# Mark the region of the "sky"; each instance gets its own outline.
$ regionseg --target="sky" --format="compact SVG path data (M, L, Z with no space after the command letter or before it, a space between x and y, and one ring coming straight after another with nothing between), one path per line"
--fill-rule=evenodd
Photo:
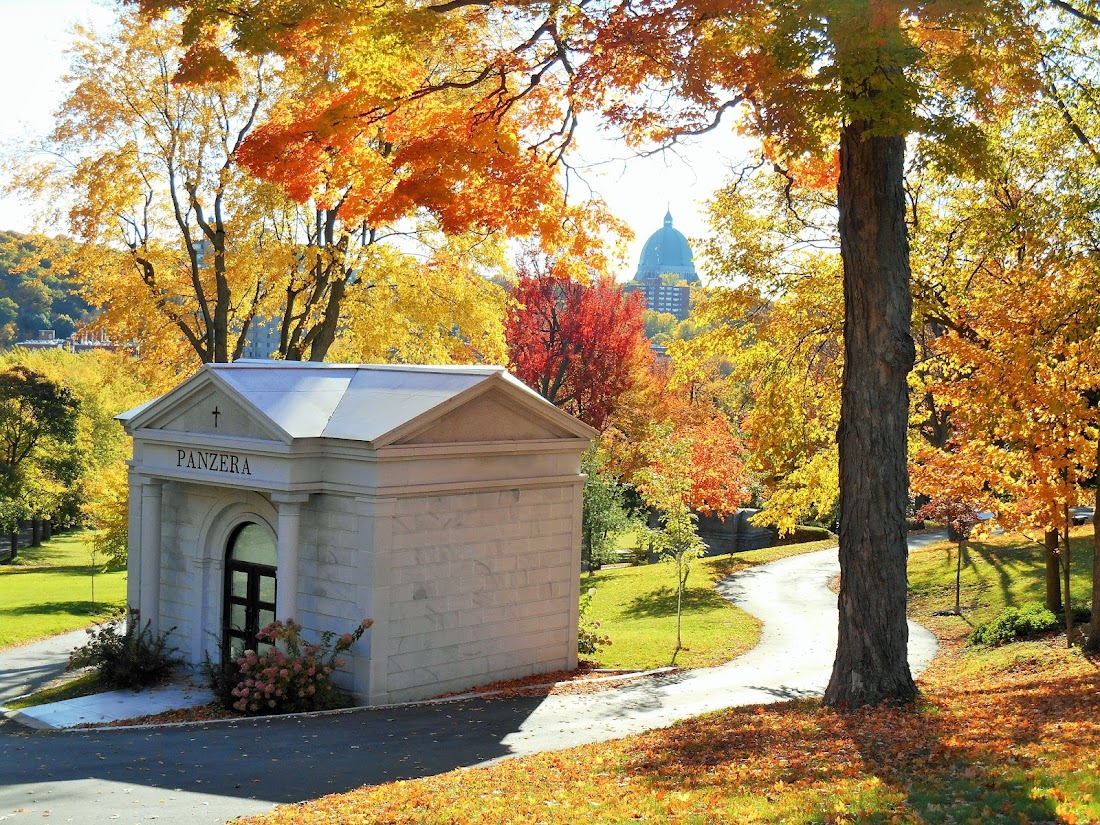
M581 134L583 154L574 160L584 178L571 181L572 189L582 195L588 187L605 198L615 214L632 228L636 236L628 248L626 270L619 277L632 278L644 240L661 227L666 209L671 209L675 227L692 239L708 234L702 204L724 180L727 169L744 153L744 143L728 130L718 130L674 154L669 152L646 158L636 157L621 144L602 138L595 122L584 123ZM13 165L18 163L18 152L49 131L53 114L64 94L63 76L68 67L65 53L74 23L104 25L114 16L109 0L0 0L0 137L0 184L6 183ZM58 231L34 223L35 206L0 192L0 229L19 231Z

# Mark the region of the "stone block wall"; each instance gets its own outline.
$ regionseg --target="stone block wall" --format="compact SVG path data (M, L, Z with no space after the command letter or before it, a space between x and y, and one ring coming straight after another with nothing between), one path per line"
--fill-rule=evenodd
M423 698L484 683L574 666L576 659L576 606L579 570L579 550L574 541L579 532L579 485L559 485L401 499L397 503L387 566L389 576L387 643L387 692L390 702Z
M359 603L358 584L362 577L363 557L361 548L363 540L358 531L357 503L355 499L329 495L314 495L303 508L299 550L297 613L293 618L303 626L303 635L310 643L318 641L322 632L331 631L339 635L352 631L366 617ZM345 655L346 665L337 672L333 680L346 689L354 689L352 678L355 656L369 655L369 638L361 641Z

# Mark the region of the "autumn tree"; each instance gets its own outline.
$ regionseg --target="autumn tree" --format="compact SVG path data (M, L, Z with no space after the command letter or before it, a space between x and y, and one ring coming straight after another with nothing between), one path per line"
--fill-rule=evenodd
M4 355L0 363L12 368L29 369L70 393L78 404L73 438L63 451L54 446L50 451L66 458L64 477L56 477L56 492L49 507L42 508L40 517L82 524L95 531L93 539L98 557L114 564L124 563L126 557L129 488L126 461L132 457L132 441L118 425L114 416L149 399L152 395L137 376L133 359L125 353L101 349L76 354L62 350L15 350Z
M1091 482L1096 464L1097 420L1094 398L1100 378L1096 330L1099 319L1092 297L1098 287L1093 261L1099 232L1094 211L1096 158L1080 142L1077 130L1090 123L1088 107L1078 109L1071 129L1059 104L1045 97L986 127L988 148L982 170L963 176L946 173L934 147L917 147L930 161L910 178L918 312L935 332L926 342L931 357L916 376L921 397L935 399L940 425L924 424L941 432L915 456L915 488L930 494L954 495L981 502L1005 527L1040 535L1047 562L1047 607L1056 612L1069 601L1067 508L1077 503L1083 485Z
M8 504L3 508L10 518L31 516L39 499L57 494L63 487L67 475L72 443L75 437L78 404L71 391L37 372L20 365L11 365L0 371L0 497ZM17 530L17 524L10 521L5 526Z
M18 186L26 192L50 197L57 218L82 242L75 248L38 238L41 253L80 273L84 295L103 311L97 322L119 343L138 345L150 373L174 374L198 362L238 359L259 322L278 331L278 358L324 360L342 335L378 341L401 329L411 345L393 353L417 352L416 340L442 342L418 348L420 352L450 350L458 358L501 357L499 322L474 306L500 307L504 299L486 283L472 248L500 245L494 233L514 216L529 229L537 225L526 211L502 209L491 195L504 189L527 202L540 173L519 171L497 181L499 168L488 169L479 187L464 179L459 193L446 165L465 163L454 148L464 141L447 127L444 101L426 101L415 118L407 111L384 140L373 134L312 154L305 134L324 127L313 120L293 135L276 127L294 101L324 109L326 66L236 53L238 73L202 84L170 82L186 64L178 15L159 15L139 21L133 12L122 14L111 32L81 31L73 55L73 90L62 104L56 128L33 163L24 163ZM254 177L294 157L297 173L270 184ZM343 354L378 349L350 341ZM433 124L437 144L425 144L426 124ZM302 125L310 115L295 109Z
M965 135L972 112L993 108L1005 100L997 94L1019 63L1035 64L1031 20L1016 3L887 3L806 4L748 0L717 8L705 2L571 3L534 7L526 3L443 2L432 5L300 2L143 0L147 8L185 7L193 61L223 72L229 70L211 40L226 25L234 29L238 49L314 58L321 53L339 62L349 96L333 100L327 123L345 134L366 133L406 106L460 89L472 95L464 121L472 130L530 110L523 133L528 166L540 167L559 158L573 135L578 112L600 109L634 143L667 143L716 127L729 111L741 127L762 136L770 155L790 171L811 173L840 146L837 188L846 313L840 451L842 593L838 657L825 702L838 706L909 700L916 692L906 661L905 558L907 375L913 361L903 178L905 135L919 130L953 140ZM438 72L426 71L405 88L386 87L381 65L366 58L366 47L382 32L402 48L422 49L426 39L448 43L458 60Z
M647 457L647 466L636 474L635 482L645 502L657 515L658 526L646 530L646 539L659 558L673 565L676 576L676 644L672 661L682 647L681 623L684 591L694 561L701 557L707 548L697 534L697 516L690 507L695 466L691 439L675 436L672 425L661 423L653 426L643 450Z
M259 303L287 265L271 258L259 205L265 194L235 163L240 146L270 102L276 78L271 59L250 59L240 75L224 82L197 87L170 83L181 57L179 25L167 19L140 20L131 12L121 14L113 31L103 34L80 28L72 50L71 90L60 106L55 127L43 150L20 174L19 185L37 196L52 195L56 219L70 229L81 244L60 259L82 275L85 297L103 310L102 322L117 341L139 343L147 359L184 368L188 361L227 361L239 356Z
M804 521L832 524L838 511L839 475L836 433L840 415L840 382L843 363L843 303L839 255L828 249L836 245L835 204L829 193L792 184L789 179L758 159L739 171L709 202L711 234L704 243L710 287L694 311L707 328L697 338L670 346L678 374L695 371L695 365L720 356L728 365L727 383L740 394L740 427L745 437L749 470L759 479L762 510L754 520L788 532Z
M608 277L599 277L585 284L551 268L540 273L521 272L512 291L513 304L507 311L505 326L509 363L516 376L552 403L571 412L600 431L617 409L620 397L638 380L636 375L651 360L648 344L642 333L642 302L640 294L624 295L621 287Z

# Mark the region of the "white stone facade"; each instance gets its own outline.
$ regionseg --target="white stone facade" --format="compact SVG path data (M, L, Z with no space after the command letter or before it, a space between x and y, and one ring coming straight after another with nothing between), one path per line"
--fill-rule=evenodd
M256 524L277 550L275 614L301 622L310 640L327 630L344 634L368 616L375 624L353 649L339 681L365 705L414 700L494 681L575 666L579 592L581 491L580 456L594 433L495 368L412 368L272 363L210 366L169 394L120 418L136 440L131 472L129 604L159 629L173 628L173 641L193 665L222 655L227 582L226 547L242 524Z

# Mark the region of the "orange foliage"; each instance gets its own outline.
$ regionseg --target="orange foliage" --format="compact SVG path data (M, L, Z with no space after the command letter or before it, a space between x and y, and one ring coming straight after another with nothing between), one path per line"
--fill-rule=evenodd
M1096 331L1096 314L1087 310L1077 290L1091 283L1091 278L1074 284L1072 271L1053 272L1048 261L1041 269L1023 265L999 269L987 280L975 280L967 297L950 301L955 327L934 342L934 349L947 366L942 379L929 384L939 403L950 412L954 432L945 452L926 447L917 455L912 472L914 490L962 499L994 512L1006 526L1056 529L1063 524L1065 507L1076 505L1081 484L1093 474L1096 460L1096 431L1100 413L1089 401L1089 393L1100 387L1100 338Z
M414 780L363 788L242 820L251 825L326 823L530 823L712 822L937 823L1083 823L1100 821L1100 677L1094 662L1052 650L1017 662L974 670L952 656L943 656L921 680L927 698L919 709L876 707L841 716L806 701L739 708L694 719L653 733Z

